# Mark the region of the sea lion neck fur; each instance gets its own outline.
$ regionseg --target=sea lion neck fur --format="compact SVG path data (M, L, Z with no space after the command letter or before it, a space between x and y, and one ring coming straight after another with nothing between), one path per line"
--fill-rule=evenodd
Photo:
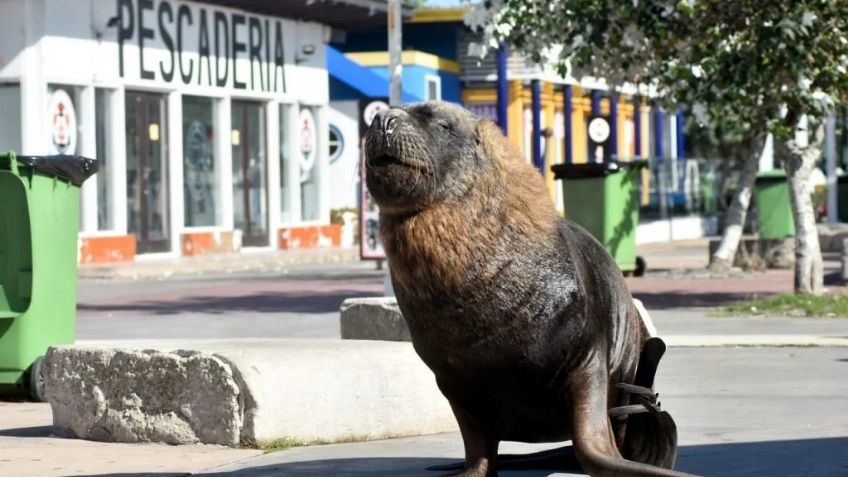
M391 256L401 255L427 266L410 271L406 261L391 265L397 285L402 288L407 282L419 288L423 283L441 283L445 285L460 285L470 267L475 265L473 258L495 254L504 240L514 240L520 235L528 235L528 246L552 245L555 229L556 211L548 199L544 182L539 173L525 162L516 159L520 154L501 134L497 126L489 120L479 120L476 129L477 153L487 165L481 174L473 178L462 195L452 196L448 200L431 202L419 210L409 213L382 212L380 223L383 243Z

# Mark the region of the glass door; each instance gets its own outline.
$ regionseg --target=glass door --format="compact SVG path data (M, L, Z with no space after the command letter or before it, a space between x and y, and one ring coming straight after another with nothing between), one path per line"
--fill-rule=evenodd
M232 101L232 124L231 141L232 145L234 226L242 231L242 243L246 246L269 246L267 195L267 176L264 122L264 109L261 103Z
M165 131L166 104L164 95L126 91L126 147L128 230L136 235L138 253L165 252L170 250L169 229L168 223L169 213L166 136Z

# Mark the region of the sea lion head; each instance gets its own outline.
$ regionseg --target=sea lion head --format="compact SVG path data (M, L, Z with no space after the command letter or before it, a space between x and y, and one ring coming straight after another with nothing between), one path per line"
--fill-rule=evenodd
M484 121L497 129L490 121L480 119L459 106L443 102L424 102L395 107L381 111L373 120L366 134L366 183L369 191L383 213L411 213L465 194L473 187L476 180L493 166L481 143L480 127Z

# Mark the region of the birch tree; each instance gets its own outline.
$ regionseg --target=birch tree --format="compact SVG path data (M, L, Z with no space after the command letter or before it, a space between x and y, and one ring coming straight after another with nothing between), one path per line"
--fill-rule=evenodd
M795 291L818 293L822 290L821 256L810 194L809 176L821 156L821 142L815 139L806 143L795 141L795 132L805 115L815 126L848 96L848 0L778 0L767 2L756 0L555 0L549 1L489 0L479 3L466 17L467 24L483 32L484 49L504 40L538 62L555 63L562 74L572 71L606 78L616 84L624 81L650 84L668 103L688 105L701 122L731 122L751 136L755 145L768 133L775 135L775 149L787 172L796 231ZM750 199L750 188L740 188L739 209ZM743 176L753 176L753 166L744 161Z

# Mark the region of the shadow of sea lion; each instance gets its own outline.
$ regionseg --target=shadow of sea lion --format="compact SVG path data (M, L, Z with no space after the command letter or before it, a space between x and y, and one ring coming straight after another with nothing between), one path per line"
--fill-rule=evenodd
M839 437L760 442L712 444L680 446L676 469L708 476L735 477L787 477L792 476L841 477L848 475L848 437ZM230 471L192 474L208 477L351 477L439 477L441 472L425 470L430 467L455 463L458 459L401 457L395 458L364 457L357 458L310 460L257 466ZM585 475L571 470L566 473L550 470L506 470L499 473L500 477L533 477L573 475ZM179 475L175 473L126 473L122 474L102 474L94 477L161 477ZM277 454L265 455L263 460L276 456L285 460L285 450Z

